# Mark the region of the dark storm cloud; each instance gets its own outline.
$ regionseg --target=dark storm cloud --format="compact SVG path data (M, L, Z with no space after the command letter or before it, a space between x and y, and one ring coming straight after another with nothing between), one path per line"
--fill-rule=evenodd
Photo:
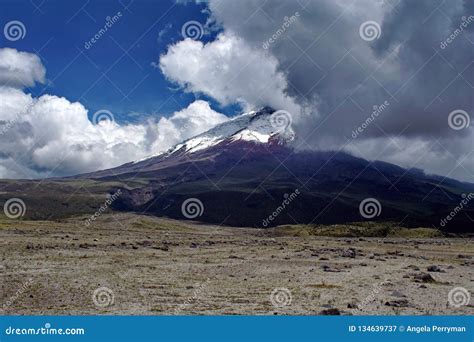
M288 83L287 92L310 113L294 123L303 148L337 148L351 139L352 132L373 116L374 106L379 106L387 101L389 105L363 130L351 144L354 149L362 150L367 158L376 157L415 167L416 153L400 153L416 144L426 149L427 159L419 166L438 173L448 173L454 161L464 160L464 168L455 175L465 179L473 178L474 164L466 155L472 151L472 127L454 131L448 124L448 114L454 110L461 109L473 116L474 56L474 1L453 0L385 1L338 1L320 0L295 2L243 0L238 2L211 0L210 9L216 21L227 31L239 36L255 49L263 49L262 45L281 27L286 18L299 11L298 20L291 24L267 49L278 59L281 71L285 73ZM359 34L359 28L365 21L375 21L381 28L379 39L365 41ZM384 145L396 140L399 151L379 157L376 152ZM439 164L439 160L451 165L444 167ZM370 145L369 140L378 142Z

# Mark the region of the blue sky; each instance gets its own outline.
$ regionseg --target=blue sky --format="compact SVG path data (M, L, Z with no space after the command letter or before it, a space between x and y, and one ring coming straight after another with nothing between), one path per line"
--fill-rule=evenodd
M159 69L153 67L151 62L157 62L160 55L166 51L168 45L183 39L181 32L182 25L188 21L195 20L205 25L208 16L204 5L192 2L180 4L170 0L156 1L73 1L14 0L5 2L9 11L0 11L0 22L7 22L14 19L23 22L27 30L26 38L16 41L8 41L2 36L2 47L9 47L37 54L46 68L47 83L26 90L37 96L41 94L48 93L66 97L70 101L80 101L89 111L89 115L100 109L106 109L113 112L117 121L133 121L142 120L151 115L159 116L166 115L183 108L200 96L175 90L177 86L166 80ZM96 42L87 50L84 45L106 24L106 17L116 15L119 11L123 16ZM223 108L208 98L202 97L209 101L222 112L233 113L238 109L234 107ZM212 40L217 32L208 32L200 40L205 41Z

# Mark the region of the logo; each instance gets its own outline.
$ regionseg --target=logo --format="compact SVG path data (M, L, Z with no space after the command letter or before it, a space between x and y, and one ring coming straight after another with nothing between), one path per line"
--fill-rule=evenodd
M22 200L18 198L12 198L8 200L7 200L4 205L4 212L7 217L12 219L16 219L25 215L26 211L26 206L23 200Z
M292 297L291 292L288 288L275 288L272 292L270 296L270 300L273 306L278 307L283 307L291 305L292 301Z
M100 287L93 291L93 293L92 300L97 307L103 308L114 304L114 294L112 290L106 287Z
M450 305L457 308L468 305L470 302L470 294L468 290L462 287L456 287L452 289L451 290L448 295L448 301Z
M201 38L204 32L203 26L199 22L195 21L188 21L182 26L181 33L184 38L190 38L194 40L197 40Z
M450 127L454 130L461 130L469 127L470 125L470 117L469 115L466 111L458 109L453 111L448 115L448 123Z
M367 219L371 219L380 215L381 213L382 208L380 203L377 199L373 198L366 198L360 203L359 208L359 209L361 216Z
M360 25L359 32L360 37L364 40L367 41L371 41L375 40L379 38L381 34L381 28L379 24L377 22L373 21L366 21Z
M204 211L204 207L202 202L199 199L195 198L190 198L185 200L182 204L181 209L183 216L189 219L194 219L202 215Z
M279 110L275 112L270 116L270 122L273 128L274 128L279 131L283 131L284 130L290 126L292 122L291 114L288 112L284 110Z
M24 24L20 21L15 20L7 23L4 27L4 35L7 40L13 41L17 41L24 38L26 35L26 28Z
M102 109L98 111L96 111L93 115L92 120L93 124L98 125L100 125L114 123L115 121L113 114L108 110Z

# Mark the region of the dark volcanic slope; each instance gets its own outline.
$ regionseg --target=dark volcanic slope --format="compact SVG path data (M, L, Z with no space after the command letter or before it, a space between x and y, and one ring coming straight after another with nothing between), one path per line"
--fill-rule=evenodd
M473 232L474 204L470 203L443 227L439 224L463 199L463 195L474 192L474 185L434 176L427 176L423 172L406 170L391 164L380 162L369 162L344 153L326 152L296 152L277 143L261 144L251 142L227 140L217 145L191 154L178 151L170 155L157 157L137 163L130 163L114 169L98 172L77 177L107 181L118 181L125 183L141 181L148 184L131 190L123 190L123 194L114 204L115 209L140 212L161 216L184 219L180 206L187 198L198 198L204 205L203 213L195 220L226 225L263 227L263 221L275 211L281 211L274 220L267 222L268 226L299 223L342 223L365 220L360 214L359 203L366 198L376 198L382 205L381 214L372 220L393 221L404 226L434 226L450 232ZM290 194L294 194L290 203L283 210L277 209Z

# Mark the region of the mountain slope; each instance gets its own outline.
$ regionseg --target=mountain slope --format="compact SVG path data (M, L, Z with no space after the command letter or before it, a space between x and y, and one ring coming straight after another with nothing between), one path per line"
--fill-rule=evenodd
M473 231L474 207L472 201L447 224L441 224L443 219L461 203L463 194L474 193L474 185L440 177L426 175L418 170L407 170L385 162L371 162L340 152L295 151L287 144L295 138L290 125L277 126L271 121L276 117L270 107L242 115L174 147L165 153L115 168L74 177L106 181L117 181L134 185L122 189L122 196L112 204L115 209L183 219L189 218L223 225L240 226L267 227L284 224L331 223L342 223L370 220L391 221L404 226L433 226L451 232ZM197 199L198 215L185 215L183 204L190 199ZM368 199L376 211L376 216L365 213L359 208L362 202Z

